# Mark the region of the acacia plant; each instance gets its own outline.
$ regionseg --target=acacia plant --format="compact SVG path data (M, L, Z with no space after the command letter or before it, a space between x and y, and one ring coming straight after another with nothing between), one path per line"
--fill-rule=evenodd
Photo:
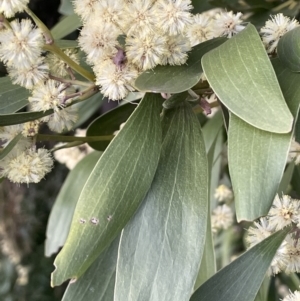
M157 301L244 300L268 300L268 287L275 275L286 274L299 286L298 274L300 270L300 203L297 199L300 193L299 175L300 125L297 119L300 101L300 27L297 18L300 8L299 1L255 0L236 1L146 0L85 0L63 1L62 6L69 14L50 31L27 6L29 0L2 0L0 4L0 58L6 68L7 76L0 78L0 137L1 141L0 176L14 183L32 185L44 179L53 167L53 156L71 170L62 186L49 218L44 255L49 256L59 251L54 262L55 269L51 276L51 286L57 286L70 279L63 300ZM85 131L79 127L94 114L104 98L118 102L118 107L93 120ZM227 258L222 250L231 243L241 245L244 233L246 250L236 250L237 258ZM61 39L79 27L80 31L77 41ZM299 300L299 291L283 295L285 301ZM48 141L59 141L51 150L40 145ZM21 11L27 13L28 18L20 20L14 16ZM233 230L250 228L240 235ZM45 124L51 132L45 135Z

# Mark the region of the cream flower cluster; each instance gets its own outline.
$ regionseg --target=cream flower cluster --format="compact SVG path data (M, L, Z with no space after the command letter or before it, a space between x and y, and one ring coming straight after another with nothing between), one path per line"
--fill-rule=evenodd
M113 100L123 99L129 92L134 90L134 81L141 72L153 68L157 65L181 65L185 63L192 46L215 37L222 36L230 37L244 28L241 24L241 12L235 15L231 12L220 12L213 17L207 14L191 15L192 6L190 0L109 0L98 1L90 0L73 0L75 11L82 19L84 24L79 39L80 46L87 55L87 61L92 64L96 78L96 84L100 86L101 91L104 95Z
M278 14L273 16L270 18L272 19L267 21L260 31L261 33L263 42L266 48L268 53L272 53L277 51L277 46L280 39L284 34L300 25L298 21L285 16L281 13Z
M33 111L45 111L49 109L54 109L55 113L42 121L49 123L48 124L51 130L61 132L64 130L70 130L77 119L77 113L72 109L64 109L67 99L72 100L65 96L66 92L62 92L67 88L59 83L49 79L49 63L51 66L50 70L54 75L65 76L67 67L60 59L54 59L52 55L47 55L46 60L43 54L44 38L41 30L34 25L31 20L27 19L20 20L15 19L0 31L0 59L7 67L8 74L12 80L13 84L17 84L30 90L32 95L29 99L30 104L34 98L34 104L29 107ZM0 9L2 8L6 16L10 15L9 11L13 11L18 7L24 9L28 1L6 1L0 1ZM67 50L64 52L76 61L74 51ZM57 97L59 89L61 95ZM6 13L4 7L8 9ZM6 7L12 8L10 10ZM63 93L65 97L62 97Z
M49 172L50 172L53 166L53 160L49 151L43 148L36 149L29 134L28 137L22 136L15 147L0 161L0 177L7 177L11 182L18 183L38 183ZM5 147L18 135L26 133L30 133L36 129L36 122L31 122L24 125L17 125L0 127L0 150Z
M38 134L39 128L41 122L46 122L52 131L61 132L65 130L71 130L78 117L76 112L73 107L64 108L71 101L71 97L67 93L67 86L59 81L55 81L49 78L49 65L45 62L48 62L51 66L50 70L53 75L63 77L68 74L68 66L59 59L55 59L53 55L46 55L43 49L44 45L44 39L42 30L36 27L30 19L14 19L13 21L3 20L1 24L0 35L0 59L6 66L7 71L13 83L24 87L30 91L31 95L28 100L30 111L45 111L53 108L54 113L42 119L19 125L0 127L0 150L4 149L16 136L20 136L17 144L13 148L0 162L0 177L6 177L11 181L17 183L37 183L52 169L53 161L49 151L43 148L37 149L35 145L34 136ZM6 17L13 17L15 13L20 12L27 9L28 0L0 0L0 12ZM76 62L74 51L66 50L64 52Z
M254 226L249 228L246 240L250 247L255 245L275 232L287 226L293 225L294 232L287 235L287 236L277 251L269 269L269 274L276 274L282 271L287 273L300 272L300 241L298 240L300 228L300 201L293 199L287 195L280 197L277 195L274 200L273 204L267 216L259 219L260 221L254 222Z

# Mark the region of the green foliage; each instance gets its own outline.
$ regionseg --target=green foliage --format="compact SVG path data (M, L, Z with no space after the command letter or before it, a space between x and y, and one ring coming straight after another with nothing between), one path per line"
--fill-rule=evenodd
M22 136L21 132L20 134L16 135L8 144L4 149L0 151L0 160L4 159L4 157L8 155L17 144L22 137Z
M9 77L3 77L1 78L0 79L0 114L9 114L15 112L24 107L28 104L28 100L29 92L24 88L19 86L13 85Z
M151 94L146 94L138 107L127 122L125 126L114 139L98 161L83 189L76 207L67 241L64 247L55 260L56 269L53 274L52 285L58 285L71 278L78 278L82 275L98 256L114 239L130 219L137 209L150 186L158 163L161 140L161 131L159 114L162 101L161 97ZM75 261L69 261L71 257ZM148 161L147 165L142 163Z
M136 104L127 103L116 108L108 112L94 120L89 126L87 132L87 136L112 135L116 131L118 131L121 124L127 120L132 113L136 107ZM105 150L109 143L109 141L100 141L96 142L89 142L89 145L96 150L103 151Z
M291 70L295 72L299 72L300 70L300 65L299 61L300 57L300 40L299 36L300 32L300 28L298 27L297 27L292 30L286 33L280 40L278 44L278 55L283 64Z
M190 292L193 288L203 251L206 232L207 221L208 179L207 160L200 125L191 108L188 104L184 103L180 106L165 111L162 122L163 136L161 155L155 177L143 203L134 217L125 227L121 237L116 278L115 300L135 300L139 298L153 301L164 300L189 300Z
M41 112L27 112L23 113L23 112L11 114L0 115L0 126L5 126L18 124L36 120L37 119L47 116L53 113L53 110L51 109L44 112L40 111Z
M68 235L73 214L81 192L92 170L99 159L101 154L100 152L93 152L82 159L68 175L57 197L54 205L52 208L47 227L45 246L45 255L48 257L57 252L64 244ZM71 190L73 194L69 194Z
M267 214L271 206L278 188L284 170L290 144L291 134L278 134L260 130L246 123L231 113L228 136L228 155L229 165L232 183L235 194L235 202L237 218L238 221L245 220L251 221ZM270 151L276 148L276 152Z
M116 272L116 268L120 236L117 236L108 248L95 260L91 266L83 276L78 280L74 283L69 283L68 287L62 300L63 301L92 301L96 300L107 301L113 301L114 297L114 291Z
M201 286L191 297L190 301L199 301L203 300L208 301L215 301L221 297L223 301L241 300L246 301L250 301L254 300L270 264L274 256L277 249L285 237L289 230L288 228L274 234L250 249L230 264L221 270Z
M246 122L260 129L276 133L287 133L291 131L293 119L284 99L277 80L263 45L257 31L253 25L249 25L240 34L235 36L219 47L204 55L202 62L204 71L209 82L218 97L230 111ZM276 123L273 122L276 118Z
M42 124L37 135L29 138L32 151L43 139L49 140L46 146L53 151L67 146L54 146L51 141L66 141L80 152L85 141L96 151L83 158L63 181L60 173L55 184L48 185L38 203L60 189L48 220L45 254L48 258L61 249L54 261L51 285L58 286L71 279L61 301L220 301L275 301L282 297L274 293L275 281L266 277L266 273L278 249L288 233L296 229L295 238L299 236L297 225L300 218L284 212L284 218L292 218L293 227L287 227L267 237L274 230L265 230L257 244L246 251L245 240L250 223L268 214L276 195L288 194L300 200L300 168L295 161L288 162L292 140L300 141L300 120L299 116L300 94L300 51L299 44L300 26L280 37L278 48L272 53L267 53L259 29L271 15L281 11L295 17L300 11L300 1L236 0L191 0L194 14L217 8L243 12L247 22L237 25L245 28L229 35L225 33L194 46L188 54L186 63L174 66L160 64L139 74L135 81L122 78L130 62L126 32L113 39L119 43L116 48L109 45L105 60L111 59L111 67L104 59L101 65L86 58L87 53L78 50L79 63L74 62L61 50L80 48L77 40L66 40L77 35L82 23L89 24L89 20L82 21L74 12L71 0L63 0L59 9L63 17L50 31L32 14L28 11L47 39L43 49L43 56L51 52L63 61L68 74L60 77L49 73L49 78L63 84L60 92L66 92L61 103L52 109L33 112L26 108L30 91L12 84L9 76L0 77L0 176L6 176L4 162L10 152L15 151L23 136L16 134L10 141L6 136L5 127L37 120L44 122L51 115L73 105L78 110L78 118L69 134L51 136ZM0 297L6 296L16 280L12 265L6 257L0 256L0 275L4 284L0 288ZM109 90L129 90L124 98L100 116L99 109L105 103L111 106ZM296 290L300 283L297 273L276 276L276 281ZM18 200L18 195L11 196L2 188L8 182L0 178L0 198ZM216 220L216 209L228 209L235 227L225 224L226 210ZM216 191L225 184L234 195L223 199ZM80 127L87 128L86 137L72 137L72 131ZM42 163L36 160L16 171L21 173ZM30 273L30 286L39 280L39 273ZM99 76L106 77L109 88L105 92L105 83L99 84ZM45 263L46 281L50 285L49 267ZM0 218L0 239L3 230L12 226L3 225ZM181 51L181 45L176 45L173 55ZM45 266L41 259L40 268L34 265L33 272ZM72 155L65 149L66 156L69 160ZM42 253L42 247L39 241L38 253ZM293 152L297 158L300 147ZM146 59L145 47L141 60ZM100 42L100 52L106 49ZM230 21L224 28L230 30ZM223 222L222 228L216 222Z

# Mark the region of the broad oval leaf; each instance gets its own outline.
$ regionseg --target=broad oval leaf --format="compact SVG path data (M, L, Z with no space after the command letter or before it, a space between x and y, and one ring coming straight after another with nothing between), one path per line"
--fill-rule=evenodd
M203 284L191 297L190 301L242 301L254 301L257 293L263 281L265 275L278 248L290 229L288 228L277 232L253 247L220 271Z
M297 27L292 30L288 32L280 38L277 48L277 52L279 57L283 64L291 70L295 72L300 72L300 27Z
M89 126L87 130L87 136L101 136L112 135L115 131L119 130L120 125L126 121L132 113L136 107L136 104L128 103L111 110L94 120ZM93 148L97 150L104 151L110 142L111 141L100 141L96 142L89 142L88 144Z
M51 257L50 256L58 251L64 244L68 235L74 211L82 189L90 174L100 157L101 153L99 152L93 152L84 158L76 165L74 169L70 171L60 190L60 191L56 199L49 218L47 226L45 249L45 256Z
M74 283L69 283L64 295L62 301L114 301L114 293L115 279L117 259L118 255L118 251L120 236L118 236L106 250L95 260L91 266L87 271L79 280Z
M267 214L275 196L284 171L290 144L292 133L284 134L277 134L263 131L251 126L232 114L231 115L229 130L228 153L229 167L235 198L236 211L238 221L243 220L253 220L263 215ZM300 74L294 73L282 65L279 59L272 61L275 70L282 90L290 110L296 118L298 114L300 99L300 87L298 83L300 79Z
M201 59L203 55L212 49L220 45L227 40L224 38L216 38L218 39L213 39L200 44L194 47L190 53L186 64L179 66L157 66L152 70L148 70L143 73L139 76L135 82L137 89L141 91L155 92L178 93L185 91L189 89L198 83L203 72L201 65Z
M189 300L197 276L204 247L207 223L208 197L208 175L207 160L204 143L199 122L187 102L182 105L166 111L162 121L163 131L163 140L161 156L156 174L151 187L141 207L122 233L117 268L115 292L115 301L135 301L139 300L160 301L180 301Z
M11 79L7 76L5 77L0 78L0 114L7 114L15 112L24 107L28 104L28 101L29 91L22 87L17 85L13 85Z
M158 163L161 145L161 136L160 113L163 97L153 94L146 94L141 102L118 135L114 138L103 154L93 170L83 189L76 207L68 237L64 247L57 257L54 263L56 269L52 275L52 285L58 285L70 278L79 278L106 247L110 244L136 211L150 186Z
M237 116L246 122L259 129L276 133L288 133L292 130L293 117L289 110L281 91L276 76L258 33L254 26L249 24L245 29L222 45L204 55L202 61L203 69L208 80L214 91L223 104L232 112Z
M277 191L285 166L291 138L291 134L278 134L260 130L248 124L233 114L231 114L230 119L228 135L228 154L229 168L235 199L235 204L237 219L238 221L245 220L251 221L259 217L267 214L271 206Z

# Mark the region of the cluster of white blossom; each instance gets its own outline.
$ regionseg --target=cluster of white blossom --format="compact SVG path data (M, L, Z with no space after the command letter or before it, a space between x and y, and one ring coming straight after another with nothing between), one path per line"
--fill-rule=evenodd
M13 17L16 13L24 11L24 10L27 6L29 2L29 0L0 0L0 13L4 14L4 16L8 18Z
M289 17L285 16L281 13L271 16L271 20L266 21L264 28L263 26L260 31L262 36L262 40L265 46L268 53L272 53L277 51L277 46L280 39L284 34L300 25L298 21L294 19L290 19Z
M213 210L211 217L211 221L212 229L213 233L217 233L218 231L223 229L224 230L228 229L233 223L234 219L234 214L230 206L228 205L232 202L233 198L233 195L232 190L227 187L226 185L222 184L216 188L214 196L217 201L218 199L218 202L223 203L225 204L219 205Z
M11 181L17 183L38 183L47 173L51 171L53 164L53 160L49 151L43 148L37 149L31 137L32 132L36 131L36 122L31 122L24 125L16 125L0 127L0 149L6 146L18 135L22 135L17 144L0 162L0 177L6 177Z
M284 241L278 249L269 269L269 274L276 274L282 271L287 273L300 272L300 244L298 238L299 238L300 224L300 201L292 198L286 194L281 197L277 195L274 200L273 204L267 216L261 218L256 222L254 222L254 226L249 228L246 240L250 248L277 231L287 226L293 226L292 233L288 234Z
M61 132L64 130L70 130L77 119L77 115L74 109L64 109L65 105L73 99L66 98L66 93L67 85L60 82L49 79L49 65L52 73L61 77L66 75L67 66L62 60L56 57L54 60L54 54L47 54L43 51L44 41L42 29L36 27L30 19L26 19L20 20L16 19L11 22L4 22L4 26L0 31L0 58L7 68L8 74L11 78L13 83L24 87L30 91L32 95L29 99L31 111L45 111L49 109L54 109L54 113L42 121L47 122L51 130ZM12 16L12 12L24 10L28 1L20 1L0 1L0 6L5 16ZM78 61L73 50L66 50L65 53L71 57L74 61Z
M231 12L220 12L213 16L205 13L196 15L191 14L192 6L190 0L176 0L172 1L164 0L105 0L101 1L87 0L73 0L75 11L82 19L84 25L79 38L79 44L87 56L87 61L92 64L96 77L96 84L100 86L101 91L104 95L113 100L123 99L130 91L134 90L134 81L141 72L153 68L157 65L181 65L185 63L192 46L215 37L225 36L230 37L243 29L241 17L241 12L235 15Z
M68 75L68 66L59 58L52 54L48 54L42 49L45 43L42 30L34 25L30 19L14 20L12 21L5 20L1 22L0 37L0 59L6 66L7 71L13 83L24 87L30 91L31 95L28 100L30 111L45 111L49 109L53 109L54 113L37 121L29 122L22 125L6 126L0 128L0 150L5 148L17 135L24 135L13 149L0 162L0 177L6 177L13 182L18 183L37 183L52 169L53 161L49 151L43 148L37 150L33 137L38 134L39 128L41 122L46 122L51 130L56 132L60 132L71 129L78 118L76 110L72 107L64 108L72 100L67 94L67 85L49 78L51 74L62 78ZM11 1L5 0L0 2L0 13L9 18L14 16L14 14L28 9L27 6L29 0L17 0ZM75 63L79 61L74 51L66 49L65 52Z
M186 63L190 49L198 44L217 37L231 37L244 29L242 13L233 13L218 9L194 15L191 12L193 8L191 0L73 0L75 12L81 17L83 24L79 39L79 45L86 54L87 62L92 65L95 76L95 83L103 94L113 100L123 99L131 91L135 90L134 81L140 73L159 65L181 65ZM74 77L73 71L59 55L46 53L45 49L48 39L43 27L39 28L30 19L9 21L4 19L1 23L0 36L0 59L5 65L13 83L20 85L30 90L29 107L31 111L42 111L53 110L53 114L34 122L27 123L22 126L3 126L0 131L0 148L5 148L12 139L20 133L24 136L13 149L0 163L0 176L5 176L14 182L23 183L38 182L51 168L53 164L49 151L35 148L34 137L38 132L41 121L47 123L50 129L55 132L70 131L78 118L76 109L70 105L78 94L70 92L71 81ZM286 32L300 24L280 14L272 17L261 30L263 40L269 53L275 51L279 38ZM27 5L29 0L0 1L0 12L7 18L13 17L15 13L28 10ZM64 50L64 55L77 65L79 61L76 52L72 50ZM215 209L216 213L229 217L228 211L225 204ZM16 173L14 167L21 163L20 173Z

